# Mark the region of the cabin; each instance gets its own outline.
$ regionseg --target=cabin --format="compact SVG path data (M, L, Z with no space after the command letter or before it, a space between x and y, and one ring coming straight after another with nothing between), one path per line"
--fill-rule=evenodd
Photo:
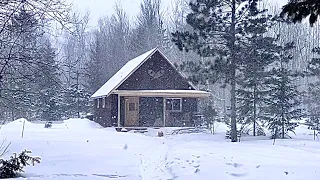
M208 92L197 90L195 86L190 83L185 75L178 71L175 67L159 49L155 48L129 61L113 76L99 89L91 96L94 102L94 115L93 120L105 127L115 126L119 128L123 127L127 128L134 127L180 127L185 126L190 127L195 126L196 117L195 115L198 110L198 102L199 98L206 98L210 95Z

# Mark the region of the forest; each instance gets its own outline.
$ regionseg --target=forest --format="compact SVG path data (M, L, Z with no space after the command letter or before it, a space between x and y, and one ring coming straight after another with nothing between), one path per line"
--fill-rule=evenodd
M95 28L89 28L90 12L80 13L73 10L71 4L60 0L45 1L29 0L8 0L0 2L0 118L3 123L23 117L29 120L54 121L75 117L82 117L92 112L92 103L89 97L127 62L131 59L157 46L199 89L211 92L212 96L202 104L200 109L208 120L225 120L233 130L232 140L236 141L235 131L237 125L252 126L252 136L263 134L262 127L267 127L275 137L285 138L288 131L293 131L297 125L296 121L305 118L312 127L318 129L320 116L320 94L319 84L320 77L319 66L320 42L319 25L314 16L310 17L311 26L308 22L296 23L281 15L281 8L262 0L231 0L227 1L209 0L175 0L170 10L162 8L162 0L141 0L139 15L131 19L123 9L121 3L115 4L113 14L109 16L102 15Z

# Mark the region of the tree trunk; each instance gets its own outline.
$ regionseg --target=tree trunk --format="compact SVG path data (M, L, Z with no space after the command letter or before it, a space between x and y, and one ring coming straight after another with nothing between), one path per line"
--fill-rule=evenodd
M256 85L255 83L253 95L254 96L253 99L253 136L256 136Z
M236 14L236 0L232 0L232 10L231 25L230 29L231 41L231 48L230 46L231 54L231 73L230 71L231 79L231 124L231 142L237 142L237 136L236 117L236 59L235 50L236 52L235 45L235 36L236 30L235 32Z
M282 139L286 138L285 137L284 132L285 134L285 122L284 107L284 100L285 102L284 98L285 96L284 81L284 71L283 73L284 69L283 67L282 58L280 62L281 70L281 98L280 96L281 100L281 118L282 134Z

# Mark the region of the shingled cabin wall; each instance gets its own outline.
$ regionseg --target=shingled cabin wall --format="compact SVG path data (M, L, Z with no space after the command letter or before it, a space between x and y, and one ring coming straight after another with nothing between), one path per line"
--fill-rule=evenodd
M137 70L126 80L116 89L121 90L187 90L194 89L188 82L186 78L182 77L177 71L159 52L155 52L153 56L147 61ZM162 70L164 75L157 77L156 73L161 73Z
M94 102L94 118L93 120L98 123L102 126L104 127L108 127L113 126L116 122L114 121L115 117L113 117L114 112L115 114L114 104L118 101L114 102L117 97L117 95L110 95L112 96L95 99ZM98 100L99 102L99 108L98 105ZM103 104L104 101L104 106ZM103 100L104 99L106 100ZM117 113L117 110L116 111Z

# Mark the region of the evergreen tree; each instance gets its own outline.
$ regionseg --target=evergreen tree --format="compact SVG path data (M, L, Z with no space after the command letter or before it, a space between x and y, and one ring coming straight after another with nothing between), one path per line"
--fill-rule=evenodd
M80 117L82 113L87 113L90 108L88 108L89 104L89 99L86 81L86 65L90 59L89 55L89 51L87 47L88 41L87 27L89 19L89 14L87 13L82 17L78 14L74 13L72 17L73 25L71 29L72 33L66 32L66 43L63 50L66 58L63 59L63 71L64 73L62 77L63 87L63 91L61 92L63 95L63 103L64 115L67 117Z
M58 66L56 65L54 48L52 48L48 38L44 37L44 22L35 18L34 13L23 6L18 13L13 16L9 27L12 28L11 35L16 38L11 49L10 66L8 66L7 73L4 79L3 90L3 96L4 102L10 109L12 115L12 119L21 118L28 118L31 120L39 119L44 120L58 120L60 116L59 114L60 108L57 108L59 102L56 96L60 94L58 91L60 90L59 85L60 81L57 72Z
M34 101L37 113L37 119L49 121L55 121L60 120L63 115L62 106L61 81L60 81L58 72L59 68L55 59L56 57L55 50L51 46L51 42L47 39L42 42L44 44L42 48L37 51L39 51L38 58L42 63L37 64L37 69L41 70L34 73L35 78L34 89L35 98L32 100Z
M241 61L241 56L238 49L241 42L245 42L246 37L243 34L243 26L249 23L247 18L258 15L260 11L257 7L258 0L197 0L190 3L191 12L187 17L187 22L193 29L193 31L177 32L173 33L173 40L179 48L179 49L188 51L191 50L195 51L203 57L211 57L215 58L213 63L214 69L220 72L225 78L227 83L229 83L231 87L230 93L231 97L231 142L237 142L237 132L236 121L237 117L236 110L236 79L237 71Z
M290 53L290 51L294 46L293 42L286 44L282 46L278 46L278 50L279 58L275 62L271 71L272 77L268 83L271 93L269 96L269 102L267 107L267 111L269 118L268 128L275 133L271 136L274 138L285 138L288 132L289 131L294 132L295 127L297 126L297 123L292 122L292 120L299 120L302 116L302 111L300 105L301 104L300 95L296 85L294 84L297 73L289 69L288 66L293 57Z
M309 21L310 25L312 25L317 21L318 17L320 14L320 1L318 0L290 0L287 4L283 6L281 14L282 16L286 16L294 22L300 22L304 19L308 17L309 17Z
M39 0L31 0L29 1L7 1L4 3L0 3L1 16L0 19L0 62L1 66L0 71L0 79L2 79L0 88L1 92L0 99L1 110L9 119L10 115L13 120L20 117L29 118L31 121L38 117L39 110L37 105L38 95L39 90L37 85L38 79L36 74L43 69L38 66L46 64L46 59L41 58L43 54L42 47L46 46L40 41L44 36L45 28L50 20L57 21L67 27L67 18L69 10L69 5L63 1L59 0L45 1Z
M307 94L308 94L306 99L304 103L306 103L308 108L308 116L309 118L307 123L315 130L320 130L320 88L319 90L320 82L320 58L318 57L313 57L309 63L307 70L307 74L310 78L314 80L314 81L310 83L308 89ZM315 54L319 56L320 52L320 48L316 47L311 51Z
M90 60L91 61L87 62L86 66L87 84L89 92L92 94L96 91L106 82L106 78L103 72L105 70L104 65L108 62L103 62L104 59L103 56L104 51L103 46L104 42L103 42L99 32L95 32L94 35L94 41L91 46L90 49Z
M35 81L34 73L39 69L36 68L37 64L41 63L37 58L39 45L38 40L43 34L42 30L43 26L39 24L38 20L34 19L33 13L28 10L27 11L23 5L18 13L13 16L10 22L12 23L7 27L13 30L9 34L16 39L12 43L10 51L10 65L7 71L3 86L3 96L7 104L10 108L12 114L12 118L30 117L31 118L35 116L35 109L33 108L35 95L33 89L34 88L33 84Z
M309 127L315 130L319 131L320 129L320 94L319 83L317 80L317 82L310 84L307 92L308 94L304 102L307 106L307 110L308 118L306 123L310 126Z
M268 72L268 66L275 61L276 56L275 55L277 48L275 43L276 39L271 37L266 36L266 32L270 29L273 24L269 16L263 15L263 16L249 20L248 26L245 26L245 33L247 37L247 42L242 45L240 51L243 51L243 61L239 69L240 70L238 81L239 87L237 90L237 97L239 120L243 125L243 127L253 125L252 132L253 136L256 136L257 128L260 135L264 134L259 122L263 123L263 119L265 119L264 108L269 101L268 96L270 92L268 88L267 82L270 78L270 72Z

